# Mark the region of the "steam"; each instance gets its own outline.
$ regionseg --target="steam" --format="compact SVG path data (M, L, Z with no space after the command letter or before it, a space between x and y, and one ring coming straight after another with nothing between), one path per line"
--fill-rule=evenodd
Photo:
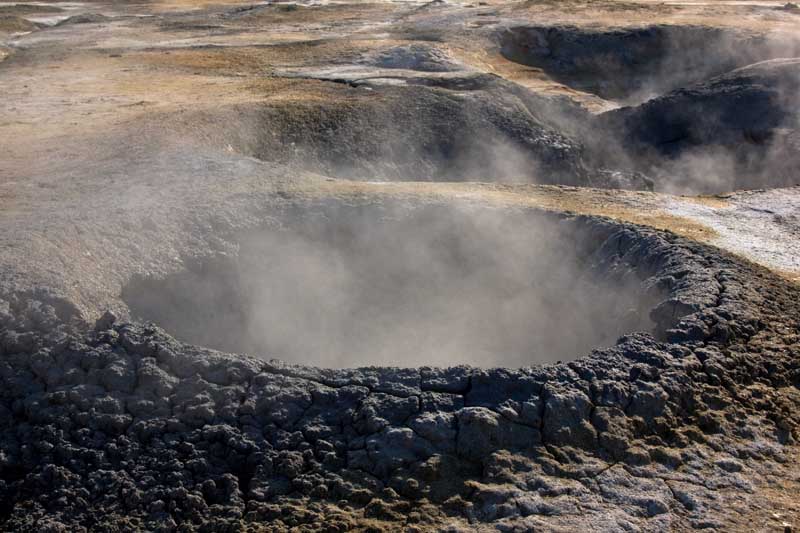
M635 88L619 101L623 106L637 105L679 89L689 87L746 66L770 59L794 57L800 55L800 41L794 36L778 32L756 35L739 30L688 26L690 27L661 27L664 36L659 56L654 62L655 66L647 77L637 76Z
M641 281L635 276L609 277L593 268L592 241L572 222L558 222L528 213L470 208L427 207L418 209L338 206L313 216L291 219L283 226L242 236L237 259L205 264L201 269L160 282L142 280L130 287L125 296L133 314L155 321L184 340L211 347L300 363L334 367L377 365L403 366L471 364L481 366L524 366L580 357L592 348L612 344L622 333L653 328L647 314L654 302L642 295Z
M210 258L188 271L164 280L142 279L131 282L123 295L134 317L155 321L182 340L227 351L326 367L436 365L523 366L576 358L599 346L610 345L623 333L652 329L648 313L655 303L632 269L607 270L597 236L588 235L577 222L557 221L527 212L460 207L354 206L335 203L283 213L273 227L237 236L238 254ZM722 83L728 78L707 79L764 57L798 53L795 40L769 36L748 41L719 30L700 32L696 28L668 33L660 46L664 56L633 83L627 66L612 64L619 101L636 105L591 118L571 105L549 102L506 84L477 77L440 81L449 87L338 87L331 91L343 99L228 109L233 120L206 119L208 140L263 160L287 163L336 177L362 179L520 181L585 184L593 171L640 171L654 178L658 190L679 193L725 191L742 187L784 185L798 173L798 70L790 63L773 62L750 67L729 93L708 91L699 86L663 93L695 82Z
M716 193L745 188L778 187L795 185L800 182L800 156L798 100L800 92L800 60L771 60L739 69L699 87L674 93L634 109L624 109L609 113L607 118L601 117L600 126L619 133L599 145L604 154L615 154L617 164L640 169L652 176L662 191L674 193Z
M595 164L643 172L654 180L656 190L676 194L718 193L741 189L790 186L800 183L800 113L800 60L763 58L795 58L800 52L800 40L779 34L744 39L718 30L702 43L704 58L699 59L691 41L680 41L681 32L672 32L667 49L674 52L661 60L660 72L645 84L657 89L647 95L657 97L640 105L615 110L601 115L595 123L594 134L587 142ZM680 89L664 94L656 93L683 79L687 66L700 65L703 73L697 85L679 85ZM629 98L635 100L645 97L643 92L631 93Z
M558 123L545 119L555 113L541 106L541 100L498 78L471 73L463 77L437 81L448 86L423 86L422 82L399 86L379 85L354 87L339 83L325 83L326 99L310 98L302 94L293 102L290 95L272 102L249 103L208 111L199 111L176 118L185 137L198 138L214 147L336 178L376 181L465 181L579 184L585 170L580 159L580 145L559 127L572 118L570 114Z
M800 142L798 138L798 69L784 65L782 73L759 66L760 62L800 56L800 39L795 35L780 31L761 33L722 27L655 25L650 27L600 30L577 27L512 27L498 35L502 54L510 60L540 68L566 86L599 96L620 107L584 123L593 125L579 132L580 124L562 127L588 148L583 160L588 168L642 172L653 180L657 190L675 193L725 192L736 189L797 185L800 168ZM755 77L743 76L714 92L707 87L743 68L749 68Z

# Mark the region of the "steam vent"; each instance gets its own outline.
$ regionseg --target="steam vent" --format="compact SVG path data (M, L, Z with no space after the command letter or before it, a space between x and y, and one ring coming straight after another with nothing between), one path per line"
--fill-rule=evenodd
M0 531L57 533L200 532L687 532L800 532L800 8L783 0L474 0L46 0L16 0L0 3Z

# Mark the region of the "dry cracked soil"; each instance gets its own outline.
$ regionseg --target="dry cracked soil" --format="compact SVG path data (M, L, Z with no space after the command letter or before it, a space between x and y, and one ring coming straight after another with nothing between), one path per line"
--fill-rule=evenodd
M326 1L156 0L130 1L0 1L0 530L57 532L324 531L796 531L800 524L800 11L793 3L766 1Z

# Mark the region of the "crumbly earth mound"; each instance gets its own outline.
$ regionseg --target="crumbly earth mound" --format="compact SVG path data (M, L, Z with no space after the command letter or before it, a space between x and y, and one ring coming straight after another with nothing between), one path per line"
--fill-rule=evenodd
M6 314L2 338L0 463L1 521L6 530L201 530L206 531L307 529L332 531L397 529L504 530L646 529L743 528L749 518L765 520L776 500L765 510L759 502L760 487L776 481L798 483L797 474L786 475L800 427L796 407L800 380L797 287L714 250L662 232L588 219L581 221L608 235L599 261L618 276L635 268L669 295L652 313L661 326L658 339L642 333L623 337L616 346L571 363L519 369L448 368L324 370L219 353L179 343L154 326L119 324L108 314L83 338L58 330L57 310L43 303Z

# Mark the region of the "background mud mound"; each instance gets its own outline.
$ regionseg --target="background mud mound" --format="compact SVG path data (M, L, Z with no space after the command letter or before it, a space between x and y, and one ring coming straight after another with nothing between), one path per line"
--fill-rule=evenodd
M556 80L575 89L596 94L604 98L631 103L637 103L672 90L699 82L734 69L766 59L797 56L800 49L800 41L790 36L758 36L734 30L697 26L678 26L658 25L637 29L595 30L572 27L513 27L501 33L498 37L503 55L513 61L541 68Z
M299 213L285 219L286 226L240 235L238 256L212 259L185 273L161 280L137 280L122 293L134 317L156 323L182 340L230 352L241 352L303 364L342 367L374 365L400 366L472 364L482 366L522 366L575 358L595 347L612 345L623 333L654 330L649 314L663 299L665 288L652 278L648 268L633 269L617 260L614 243L606 243L610 230L592 231L573 221L557 221L530 213L480 209L461 210L441 207L410 210L339 206L333 206L315 215Z
M29 32L33 31L39 28L38 25L21 17L13 15L4 15L0 14L0 34L5 33L11 34ZM0 60L3 58L0 55Z
M165 118L170 121L178 120L188 136L201 136L223 148L253 156L265 161L288 164L333 177L362 180L527 182L646 189L653 185L641 175L592 167L584 162L584 147L571 132L562 132L559 120L567 120L569 110L562 113L554 102L543 106L542 100L494 76L486 75L437 78L403 78L400 86L371 83L370 79L331 82L332 78L317 83L326 86L325 98L304 98L292 93L262 104L239 105L207 113L194 113Z
M101 14L93 13L83 14L69 17L57 23L56 26L60 27L72 25L89 24L97 24L107 22L111 19Z
M456 70L460 68L447 53L426 43L417 43L409 45L401 46L381 51L365 58L367 63L380 68L403 69L414 70L424 72L446 72Z
M518 529L601 526L605 529L727 528L740 513L753 509L752 485L777 472L800 423L791 406L797 395L797 290L702 247L649 231L584 219L606 238L617 269L648 268L671 295L662 308L669 343L658 343L648 336L627 336L616 346L572 363L519 370L451 368L323 370L220 354L178 343L158 329L115 324L108 315L97 323L97 333L49 344L33 331L27 344L13 343L23 332L2 330L0 377L0 522L8 531L39 527L201 530L269 526L343 530L369 526L439 528L445 524Z
M410 87L350 88L337 92L331 101L231 109L238 131L232 132L234 148L267 161L294 162L324 174L351 179L418 180L459 180L578 181L586 172L582 167L580 145L544 124L522 99L503 90L495 80L484 78L474 90L449 91L444 89L415 86Z
M744 188L779 187L800 184L800 96L800 59L783 59L763 62L743 68L689 88L678 90L637 107L619 109L602 115L596 126L596 131L619 132L619 149L627 155L633 167L652 176L660 188L677 191L720 192ZM608 150L608 140L603 140L597 152L618 154L618 150Z

